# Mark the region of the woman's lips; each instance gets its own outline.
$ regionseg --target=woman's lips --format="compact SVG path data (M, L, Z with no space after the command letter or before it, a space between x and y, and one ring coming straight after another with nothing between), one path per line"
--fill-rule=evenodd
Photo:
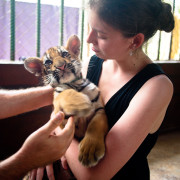
M97 53L98 52L100 51L96 50L93 46L92 49L92 50Z

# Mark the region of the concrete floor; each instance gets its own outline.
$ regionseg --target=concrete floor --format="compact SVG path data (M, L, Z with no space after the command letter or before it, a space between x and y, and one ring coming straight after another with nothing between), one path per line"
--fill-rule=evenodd
M150 165L150 169L151 175L150 173L151 179L152 180L180 180L180 132L170 132L172 133L162 134L160 135L157 142L155 146L152 150L148 157L149 165Z

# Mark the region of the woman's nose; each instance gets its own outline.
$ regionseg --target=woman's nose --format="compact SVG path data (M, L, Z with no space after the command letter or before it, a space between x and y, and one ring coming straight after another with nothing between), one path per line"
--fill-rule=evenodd
M90 43L95 44L96 42L95 32L92 30L89 32L89 34L87 38L87 43Z

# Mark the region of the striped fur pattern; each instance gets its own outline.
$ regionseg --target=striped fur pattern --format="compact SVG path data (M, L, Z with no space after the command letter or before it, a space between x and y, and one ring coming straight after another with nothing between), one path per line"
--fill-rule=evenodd
M65 113L65 118L61 126L62 129L66 123L69 116L74 116L75 122L75 137L81 140L79 148L79 160L84 166L91 167L96 165L100 159L104 156L105 150L104 139L108 129L107 123L107 119L100 96L100 92L97 86L88 80L83 78L81 72L81 62L78 57L79 55L80 42L78 37L74 35L69 38L68 42L66 47L61 47L59 46L48 49L44 54L42 58L33 57L25 60L25 67L29 72L33 73L38 76L41 75L43 79L45 85L50 84L54 89L54 99L53 103L54 107L54 114L61 110Z

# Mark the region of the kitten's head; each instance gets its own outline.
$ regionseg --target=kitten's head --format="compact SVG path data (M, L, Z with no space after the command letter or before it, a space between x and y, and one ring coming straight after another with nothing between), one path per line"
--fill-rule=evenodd
M65 83L69 83L73 81L81 76L81 63L78 57L79 56L80 48L80 42L79 38L75 35L74 35L69 38L66 46L65 47L61 46L53 47L48 49L44 54L42 58L35 57L31 57L25 60L24 67L30 72L38 76L42 75L45 85L49 84L55 87L59 84Z

